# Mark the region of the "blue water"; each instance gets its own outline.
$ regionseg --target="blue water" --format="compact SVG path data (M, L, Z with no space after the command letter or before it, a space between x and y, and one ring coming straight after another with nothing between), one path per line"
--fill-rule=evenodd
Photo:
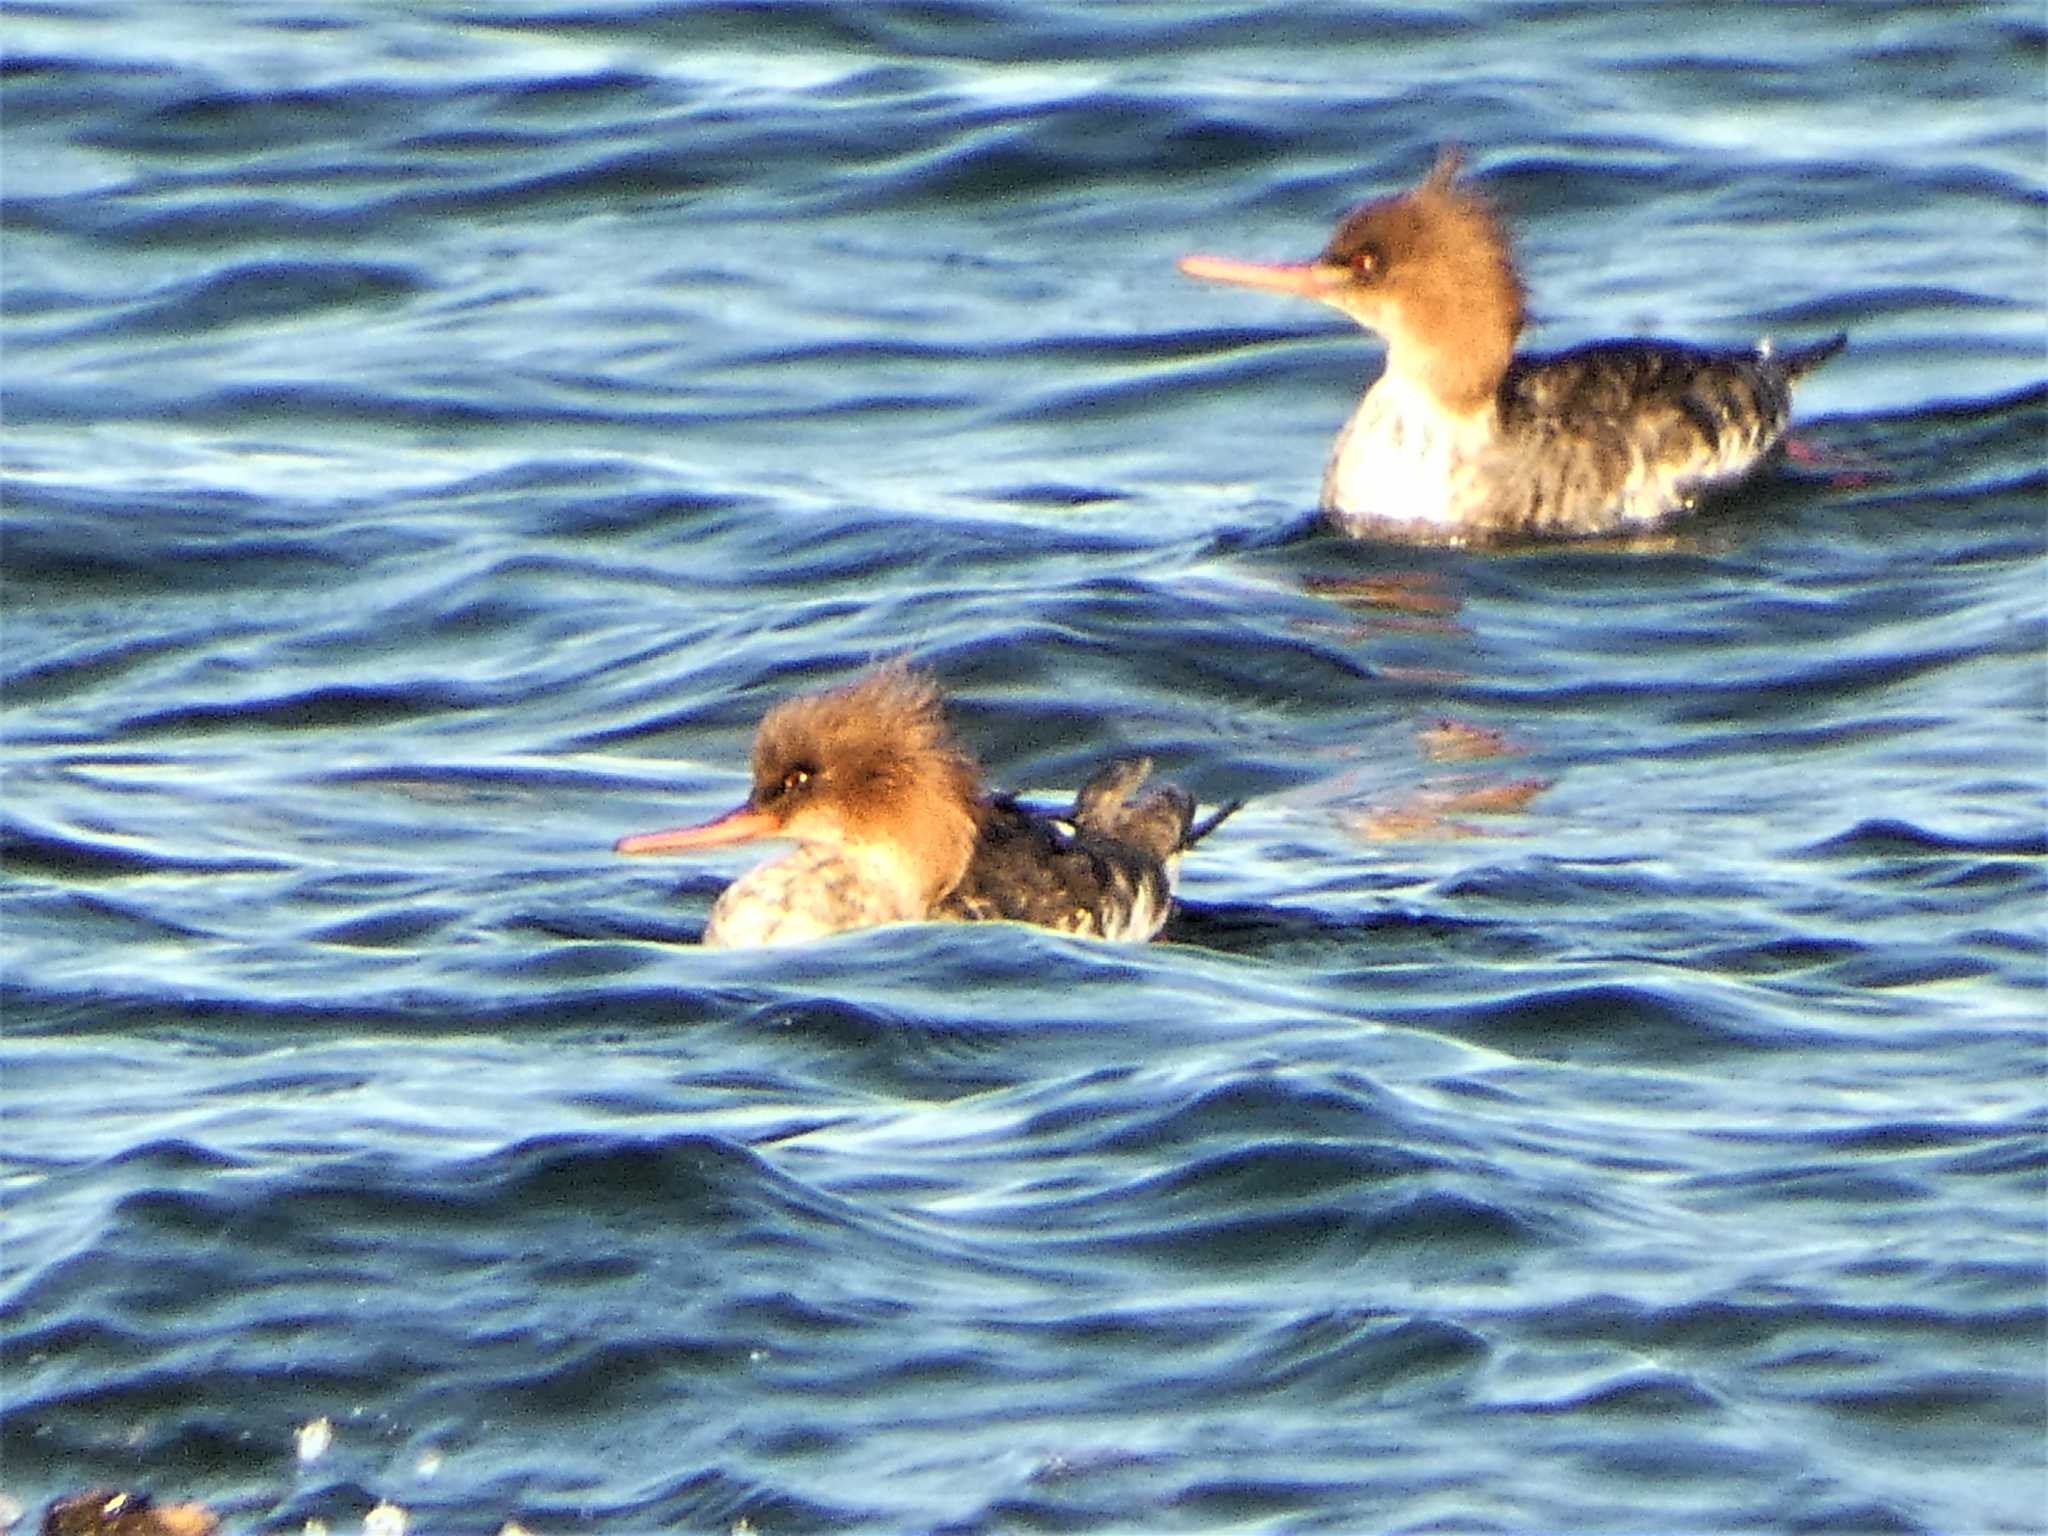
M702 1532L2041 1531L2048 1502L2043 1071L2048 165L2038 5L617 4L77 3L11 5L4 79L6 878L0 1489L23 1509L98 1483L211 1502L234 1531L350 1530L387 1499L424 1532ZM1347 204L1409 183L1454 140L1515 224L1543 347L1636 332L1714 343L1853 338L1800 392L1801 430L1833 466L1775 472L1676 537L1628 549L1413 552L1334 539L1311 516L1323 453L1377 355L1332 314L1182 279L1176 255L1306 256ZM753 723L773 701L902 653L934 668L995 784L1057 795L1109 754L1142 749L1207 800L1251 799L1190 861L1170 942L1124 949L1002 926L892 928L792 952L705 954L690 942L744 853L687 863L614 859L612 839L733 804ZM334 1448L301 1463L294 1431L327 1416Z

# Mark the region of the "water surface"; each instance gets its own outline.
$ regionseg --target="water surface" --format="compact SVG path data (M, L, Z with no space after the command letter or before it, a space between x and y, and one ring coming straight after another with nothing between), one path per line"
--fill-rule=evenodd
M6 1240L0 1248L0 1476L21 1505L106 1482L210 1501L236 1530L350 1529L381 1499L428 1531L1551 1531L2036 1531L2044 1503L2042 1069L2044 237L2041 16L2010 6L1198 5L138 5L16 4L6 69ZM1453 140L1514 220L1544 347L1636 331L1724 344L1850 331L1851 348L1801 387L1802 431L1844 468L1778 472L1658 547L1471 554L1347 544L1313 524L1320 460L1377 354L1330 314L1181 279L1182 252L1302 257L1347 204L1410 182ZM1208 800L1252 800L1189 864L1171 942L1127 950L1011 928L893 928L782 954L706 954L691 944L741 853L688 864L614 860L614 837L731 805L754 721L777 699L901 653L936 668L995 783L1057 794L1109 754L1143 750ZM1548 781L1510 814L1466 814L1447 795ZM335 1448L300 1465L292 1433L325 1415Z

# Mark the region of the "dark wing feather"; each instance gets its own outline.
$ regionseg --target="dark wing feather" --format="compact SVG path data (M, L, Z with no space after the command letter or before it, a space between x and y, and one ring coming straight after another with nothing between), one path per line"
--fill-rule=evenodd
M1081 833L1121 842L1155 860L1163 862L1186 847L1196 808L1193 796L1174 784L1160 784L1138 799L1131 798L1152 773L1150 758L1119 759L1096 773L1077 791L1072 820Z
M963 880L940 903L934 915L955 920L1017 920L1068 932L1123 939L1151 939L1172 908L1172 861L1237 807L1226 807L1195 828L1195 798L1177 785L1159 784L1140 794L1152 772L1149 758L1118 759L1091 777L1078 792L1069 818L1055 818L1002 796L984 804L976 850Z
M1813 347L1777 355L1769 350L1717 351L1663 342L1607 342L1552 355L1517 358L1503 382L1499 401L1502 439L1513 462L1499 478L1507 502L1488 520L1499 528L1543 532L1587 533L1650 523L1689 504L1700 489L1749 473L1781 436L1789 419L1792 380L1840 349L1841 337Z
M961 882L936 906L935 917L967 921L1013 920L1079 934L1120 937L1133 912L1150 909L1163 919L1171 900L1162 864L1116 839L1096 836L1002 797L987 803L974 855Z

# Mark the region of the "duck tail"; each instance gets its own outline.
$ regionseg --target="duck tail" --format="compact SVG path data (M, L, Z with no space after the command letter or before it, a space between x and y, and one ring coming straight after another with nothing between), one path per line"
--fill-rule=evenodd
M1844 331L1808 346L1783 350L1771 349L1769 355L1788 380L1795 380L1826 362L1844 349L1849 335Z
M1242 798L1225 803L1204 820L1191 826L1183 839L1182 848L1189 848L1205 838L1246 803Z

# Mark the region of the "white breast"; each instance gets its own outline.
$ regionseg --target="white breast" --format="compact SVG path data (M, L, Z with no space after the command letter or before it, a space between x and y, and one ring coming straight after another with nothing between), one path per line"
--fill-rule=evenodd
M1449 532L1468 521L1485 495L1474 467L1490 441L1490 419L1451 417L1400 374L1388 372L1372 385L1339 435L1323 479L1322 508L1347 524L1413 524Z
M753 868L725 889L714 904L702 941L705 947L734 948L805 943L843 931L920 918L929 915L911 899L834 850L818 846L805 846Z

